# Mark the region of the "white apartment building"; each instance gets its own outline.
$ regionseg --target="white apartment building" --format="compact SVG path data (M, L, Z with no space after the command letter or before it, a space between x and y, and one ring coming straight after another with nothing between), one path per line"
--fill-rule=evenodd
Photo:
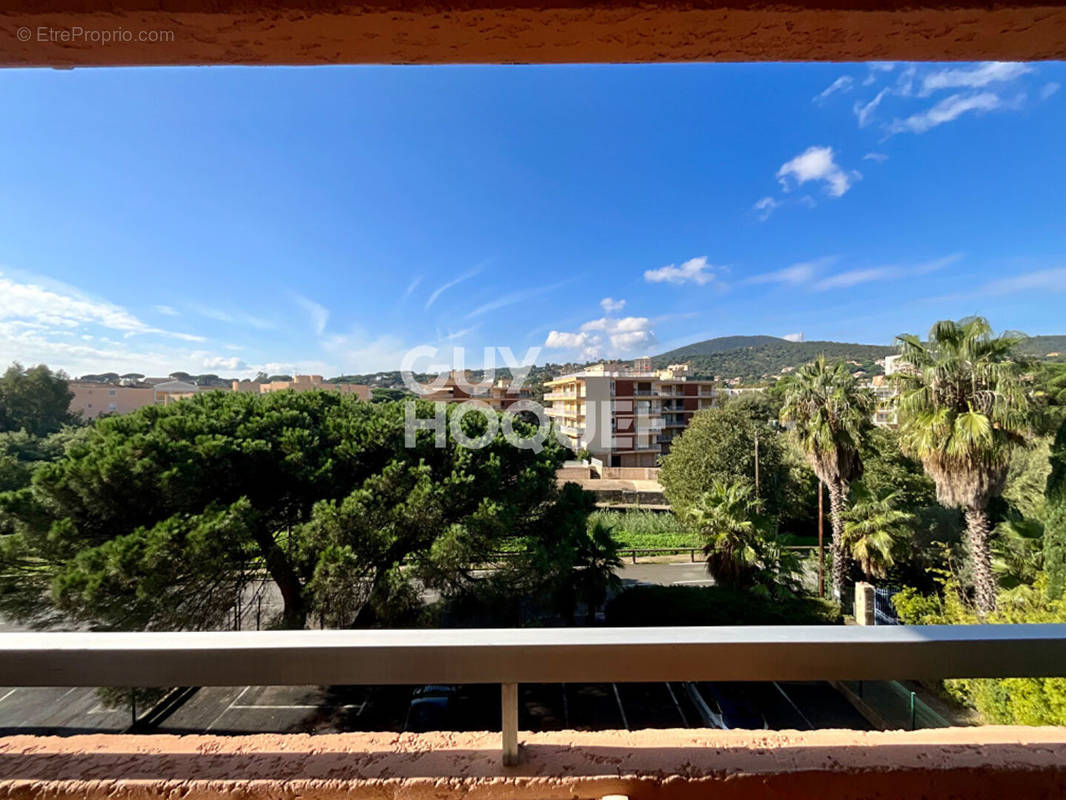
M631 369L611 370L601 364L577 373L562 376L546 383L545 401L548 415L567 438L575 451L586 450L606 466L631 467L655 467L660 456L668 452L673 438L685 428L697 411L711 406L716 398L733 392L714 389L713 381L690 379L687 365L672 365L666 370L650 371L650 358L637 359Z

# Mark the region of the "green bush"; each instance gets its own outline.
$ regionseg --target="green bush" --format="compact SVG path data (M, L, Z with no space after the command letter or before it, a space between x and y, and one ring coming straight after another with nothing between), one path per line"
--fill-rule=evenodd
M589 527L592 528L598 521L613 528L616 532L624 531L630 534L670 534L687 533L686 529L673 513L642 510L634 510L620 511L607 510L593 512L589 517Z
M730 590L715 586L637 586L624 590L607 604L606 621L610 626L631 627L669 625L696 626L739 625L837 624L842 621L839 608L832 603L809 597L769 599L748 592Z
M589 517L588 523L590 530L598 523L602 523L612 528L612 536L621 548L665 548L674 547L681 548L702 547L704 543L700 536L686 529L673 513L637 510L617 511L606 510L593 512Z
M944 681L945 688L952 696L976 709L988 723L999 724L1034 725L1066 725L1066 677L1050 678L958 679ZM893 598L900 620L907 624L975 624L979 621L973 610L961 600L958 584L954 577L942 577L942 593L933 595L924 595L911 588L904 589ZM1066 623L1066 599L1047 599L1046 576L1041 574L1033 585L1000 592L996 609L983 621L993 624L1042 623Z

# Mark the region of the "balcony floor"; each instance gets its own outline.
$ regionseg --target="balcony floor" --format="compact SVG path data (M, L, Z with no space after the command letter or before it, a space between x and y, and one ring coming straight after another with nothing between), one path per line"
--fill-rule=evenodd
M521 734L523 763L513 768L500 766L499 733L475 733L212 736L106 735L59 737L12 736L0 739L0 797L162 798L339 797L380 800L393 798L555 800L624 794L632 798L854 798L863 797L992 798L1053 797L1066 795L1066 728L989 727L897 732L816 731L808 732L660 730Z

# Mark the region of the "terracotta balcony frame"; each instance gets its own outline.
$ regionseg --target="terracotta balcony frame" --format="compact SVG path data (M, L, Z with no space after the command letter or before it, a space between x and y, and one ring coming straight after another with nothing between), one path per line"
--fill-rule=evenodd
M935 60L1033 60L1066 58L1066 4L1061 0L782 0L675 0L668 2L545 0L320 0L28 0L0 2L0 66L176 65L187 64L488 63ZM111 42L64 38L74 31L120 34ZM155 32L155 42L140 37Z
M677 681L870 680L907 678L1066 676L1066 624L918 626L779 626L528 629L80 633L0 633L0 686L188 686L479 683L502 685L502 754L504 765L518 762L518 683L627 682Z

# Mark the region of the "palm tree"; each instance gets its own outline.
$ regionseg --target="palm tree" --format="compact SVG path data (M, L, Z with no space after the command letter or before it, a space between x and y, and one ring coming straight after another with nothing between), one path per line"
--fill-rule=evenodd
M1025 443L1033 417L1033 404L1026 385L1026 363L1012 353L1020 338L1008 335L994 336L986 318L972 317L958 321L938 321L930 330L927 343L908 333L897 338L904 364L897 378L901 389L899 403L900 443L905 453L919 459L936 485L938 501L945 506L961 508L965 514L977 609L983 615L995 609L996 587L989 546L991 526L987 510L990 499L1002 493L1012 449Z
M866 577L883 579L894 562L893 552L898 542L910 534L910 525L914 522L915 515L897 508L899 497L898 492L890 492L879 498L865 491L860 492L854 507L844 514L844 546L854 560L858 562Z
M598 518L588 530L588 535L580 540L576 549L574 583L577 597L585 602L587 610L587 620L590 625L595 621L596 611L606 602L609 591L618 589L622 584L616 572L624 566L618 552L619 546L612 534L613 528Z
M992 568L998 583L1003 589L1012 589L1020 585L1032 585L1043 566L1043 542L1045 531L1045 525L1038 519L1027 518L1012 513L1009 518L1000 522L995 529L995 535L991 543Z
M760 514L762 503L754 494L752 486L744 482L723 483L715 480L710 491L704 493L698 502L687 511L688 520L706 539L704 550L707 560L708 569L718 584L732 588L744 588L750 584L760 562L758 543L764 522Z
M840 599L847 570L846 555L843 545L843 511L850 483L862 476L860 445L871 422L874 400L871 392L861 388L844 363L829 364L823 355L785 379L785 398L781 413L782 422L794 424L794 433L799 444L815 474L828 487L832 528L832 579L834 594Z

